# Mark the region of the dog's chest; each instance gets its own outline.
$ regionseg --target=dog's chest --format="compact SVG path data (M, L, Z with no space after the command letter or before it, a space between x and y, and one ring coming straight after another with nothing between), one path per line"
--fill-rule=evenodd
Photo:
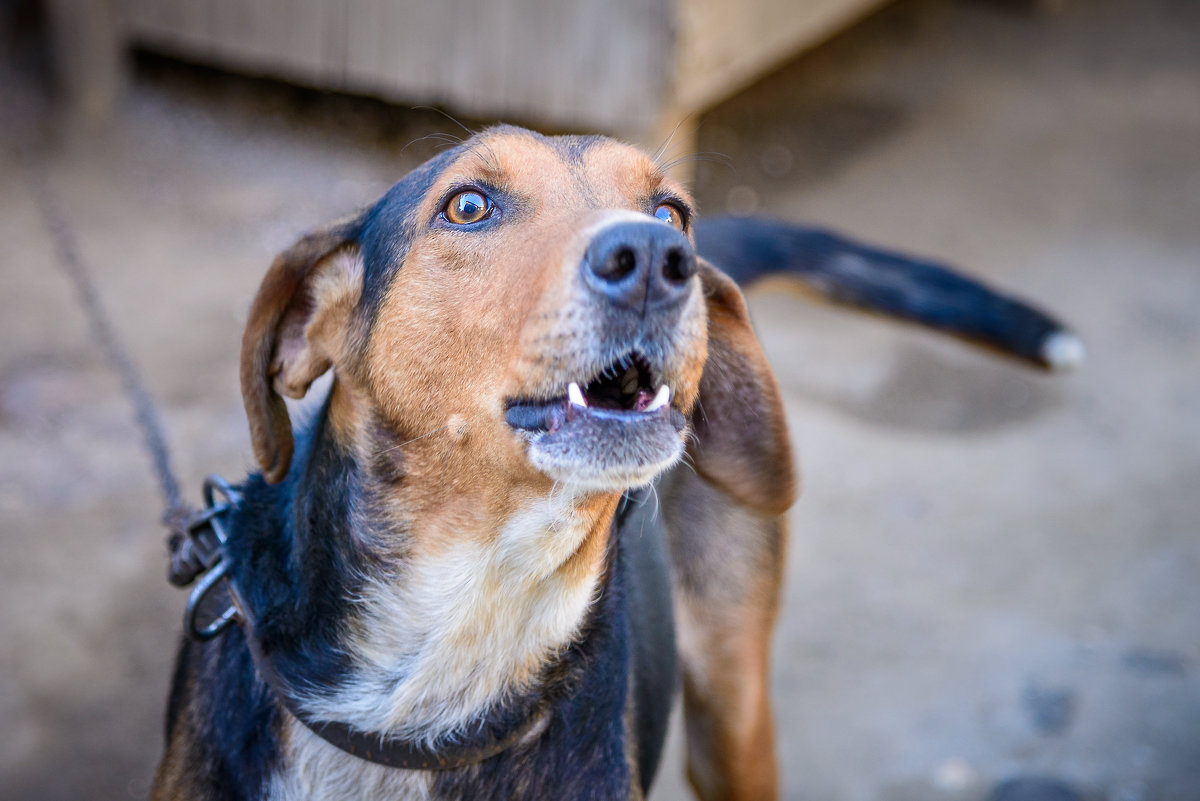
M633 768L635 758L627 718L629 652L623 634L623 621L612 620L618 606L611 597L602 606L602 621L593 621L590 637L579 646L585 651L577 689L555 703L549 721L537 739L470 767L442 772L408 771L373 764L336 749L289 716L280 733L280 753L274 774L267 779L264 797L273 801L344 799L415 801L530 801L534 799L567 798L589 801L642 798Z
M442 772L405 771L372 764L335 749L289 717L280 735L280 758L275 774L268 779L266 797L275 801L298 801L302 799L417 799L432 801L471 799L475 801L562 798L599 801L642 797L636 769L636 751L630 726L630 633L623 576L614 559L608 580L578 638L561 666L565 690L554 702L548 723L538 739L467 768Z

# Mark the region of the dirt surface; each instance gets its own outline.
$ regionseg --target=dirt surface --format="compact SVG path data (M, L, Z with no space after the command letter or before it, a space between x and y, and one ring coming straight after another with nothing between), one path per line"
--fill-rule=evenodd
M1091 360L1078 374L1051 378L918 330L804 302L773 287L752 293L752 313L783 385L806 488L793 514L786 601L776 642L775 687L786 798L832 801L982 801L1004 779L1045 776L1097 801L1187 801L1200 796L1200 314L1200 7L1185 0L1078 0L1050 13L1017 12L1001 3L904 1L719 107L702 120L701 148L729 158L699 163L697 192L706 210L754 211L831 226L879 244L937 256L1049 306L1076 325L1089 344ZM246 305L272 255L304 230L371 199L438 147L422 135L456 129L444 117L143 62L115 118L104 128L60 121L38 129L22 122L38 97L6 83L0 177L0 619L0 798L19 800L144 798L160 748L162 711L184 597L165 583L158 501L124 397L89 336L70 286L58 269L12 145L32 131L117 323L163 409L179 469L194 500L205 472L239 476L251 462L236 381L236 353ZM677 764L667 764L655 798L683 798Z

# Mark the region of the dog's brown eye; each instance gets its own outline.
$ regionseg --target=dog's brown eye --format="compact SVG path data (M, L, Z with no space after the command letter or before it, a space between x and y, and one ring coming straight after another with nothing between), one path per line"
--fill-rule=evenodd
M454 195L447 203L442 212L445 219L452 223L460 225L468 225L480 222L491 215L493 206L491 201L487 196L476 190L465 190Z
M668 223L678 230L683 230L683 218L681 213L677 207L670 203L661 203L656 208L653 215L658 219Z

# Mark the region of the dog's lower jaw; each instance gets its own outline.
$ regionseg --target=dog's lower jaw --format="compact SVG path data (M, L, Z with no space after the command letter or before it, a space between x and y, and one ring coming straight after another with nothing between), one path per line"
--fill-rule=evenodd
M556 442L552 434L538 433L529 435L528 453L531 464L554 481L581 492L604 493L618 493L648 485L676 464L683 455L687 429L673 430L663 426L637 441L630 443L608 442L601 448L581 449L570 443Z
M338 690L307 701L303 708L316 719L336 719L361 729L431 742L466 729L499 702L522 692L537 680L543 668L571 643L588 613L602 574L608 535L619 496L579 495L573 488L559 486L510 517L498 532L485 538L461 532L427 538L441 544L425 551L416 546L398 575L366 582L360 589L347 647L353 662L352 678Z

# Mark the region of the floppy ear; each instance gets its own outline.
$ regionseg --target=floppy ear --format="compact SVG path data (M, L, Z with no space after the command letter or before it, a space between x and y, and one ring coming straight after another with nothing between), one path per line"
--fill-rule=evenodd
M753 332L744 298L733 280L702 259L699 271L706 298L708 315L708 357L700 383L698 401L691 416L695 436L688 449L696 470L701 477L729 494L741 505L763 515L782 515L796 499L796 481L782 400L774 375Z
M347 340L353 336L354 311L362 292L362 261L357 239L363 218L357 216L309 233L277 257L264 278L250 310L241 345L240 382L255 455L267 482L278 483L288 472L293 450L293 433L283 396L302 398L313 381L345 355Z

